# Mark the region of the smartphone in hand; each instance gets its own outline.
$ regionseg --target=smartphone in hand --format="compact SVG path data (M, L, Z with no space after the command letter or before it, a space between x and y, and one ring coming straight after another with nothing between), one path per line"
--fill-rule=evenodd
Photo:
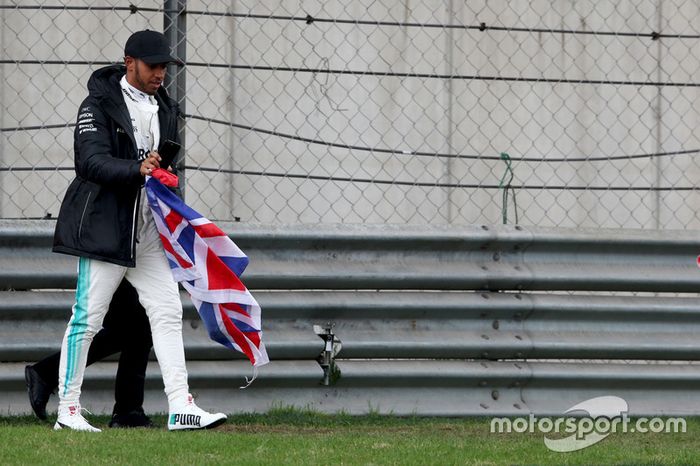
M158 149L158 153L162 159L159 164L161 168L166 169L174 162L179 151L181 147L180 144L171 140L164 140L160 145Z

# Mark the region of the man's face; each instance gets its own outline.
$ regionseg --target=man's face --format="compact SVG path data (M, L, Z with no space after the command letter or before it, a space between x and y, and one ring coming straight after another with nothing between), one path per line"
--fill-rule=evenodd
M126 79L130 84L141 91L150 95L154 95L162 84L164 80L166 72L167 64L163 63L151 65L144 62L142 60L131 57L125 57L125 63L127 70Z

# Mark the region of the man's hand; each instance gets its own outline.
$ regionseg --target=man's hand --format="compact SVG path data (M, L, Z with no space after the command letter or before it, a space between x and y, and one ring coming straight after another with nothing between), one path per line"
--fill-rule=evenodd
M146 176L151 175L153 169L159 168L159 163L161 159L160 155L157 152L153 151L148 154L147 158L142 161L140 168L140 172L142 176Z

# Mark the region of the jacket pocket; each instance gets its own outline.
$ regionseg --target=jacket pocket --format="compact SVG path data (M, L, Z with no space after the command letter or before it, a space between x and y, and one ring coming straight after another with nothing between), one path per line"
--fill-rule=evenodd
M83 226L85 219L86 214L89 204L90 200L92 196L92 192L88 192L88 195L86 200L82 209L81 215L79 223L78 234L78 238L82 238L82 232Z

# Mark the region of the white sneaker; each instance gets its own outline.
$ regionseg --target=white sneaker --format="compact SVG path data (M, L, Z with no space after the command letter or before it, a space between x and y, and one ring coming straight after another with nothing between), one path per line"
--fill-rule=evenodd
M54 426L54 430L70 429L78 431L101 432L101 429L96 428L89 424L86 419L82 416L80 405L72 405L74 406L63 407L59 407L57 420Z
M207 412L196 406L193 400L192 395L188 394L187 400L183 405L176 409L172 409L169 414L168 423L168 430L184 430L207 429L213 428L222 424L226 421L227 417L225 414L221 413L212 414Z

